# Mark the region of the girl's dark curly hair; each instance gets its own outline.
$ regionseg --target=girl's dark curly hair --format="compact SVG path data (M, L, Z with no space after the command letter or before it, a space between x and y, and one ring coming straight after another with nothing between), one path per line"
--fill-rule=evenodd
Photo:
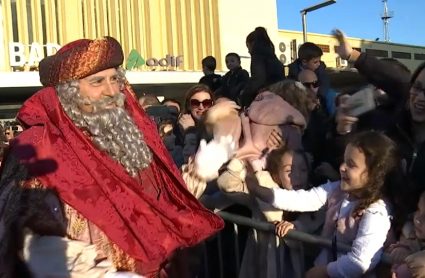
M308 168L309 178L310 181L311 179L311 175L312 171L311 167L310 162L305 152L301 149L294 149L290 148L287 144L284 144L283 146L271 152L270 153L267 158L266 168L265 170L269 172L271 175L275 175L279 173L281 171L282 167L282 157L287 153L295 154L299 154L304 160Z
M390 202L393 216L392 225L396 233L400 232L401 228L405 221L407 214L404 209L405 203L404 191L402 187L404 180L404 172L402 168L402 163L400 154L396 145L390 138L381 133L372 131L356 134L350 142L351 145L358 148L364 155L367 169L367 177L366 185L357 191L361 199L354 211L354 216L358 217L362 215L363 211L380 199L383 199Z

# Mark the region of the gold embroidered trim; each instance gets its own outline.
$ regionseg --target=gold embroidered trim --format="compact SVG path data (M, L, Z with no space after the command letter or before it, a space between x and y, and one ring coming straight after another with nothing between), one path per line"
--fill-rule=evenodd
M138 272L137 265L136 261L118 247L115 243L111 242L110 243L111 253L111 257L114 265L118 270L127 271L128 271L136 273Z

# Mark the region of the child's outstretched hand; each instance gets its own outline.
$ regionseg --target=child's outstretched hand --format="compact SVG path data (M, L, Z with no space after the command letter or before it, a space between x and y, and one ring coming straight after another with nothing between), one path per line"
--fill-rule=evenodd
M265 157L261 157L263 158L257 159L248 160L249 164L248 162L250 168L249 169L254 173L260 172L264 170L266 166L266 161Z
M274 200L274 194L273 189L260 185L254 172L251 165L248 163L246 167L247 174L245 178L245 183L249 192L250 195L254 196L264 202L271 204L273 204Z
M282 221L280 222L276 222L274 223L276 227L276 235L278 235L280 237L284 237L290 230L294 230L295 228L293 223L286 221Z
M246 163L246 171L247 173L245 179L245 183L247 187L249 192L252 192L252 194L256 194L255 193L256 188L259 186L259 183L255 174L256 171L254 169L252 164L250 163Z

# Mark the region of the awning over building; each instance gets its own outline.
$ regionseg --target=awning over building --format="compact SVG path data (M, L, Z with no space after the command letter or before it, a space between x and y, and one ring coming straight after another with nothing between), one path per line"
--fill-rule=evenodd
M191 72L173 71L127 71L126 76L130 84L166 84L197 83L203 75L204 76L203 72L195 71ZM40 87L41 85L39 78L39 73L35 71L30 72L0 72L0 88L15 87ZM217 74L225 75L225 72L217 72Z

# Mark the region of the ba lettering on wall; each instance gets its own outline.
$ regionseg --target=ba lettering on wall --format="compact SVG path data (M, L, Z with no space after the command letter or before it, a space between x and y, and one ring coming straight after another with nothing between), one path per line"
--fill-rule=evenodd
M10 66L15 67L21 67L26 65L31 66L39 65L38 64L44 57L45 49L47 56L49 56L54 54L62 47L55 43L48 43L44 45L34 42L30 45L26 45L18 42L9 42L9 56ZM27 56L25 53L26 48L29 49L29 53Z
M49 56L54 54L62 47L55 43L48 43L44 45L34 42L29 45L23 44L19 42L9 42L9 59L11 67L36 66L45 57L45 53ZM137 50L132 50L127 59L125 67L128 70L134 70L144 65L151 67L178 68L183 64L183 55L174 56L168 53L165 58L158 59L156 58L149 58L145 60L139 53ZM29 49L29 55L28 53L27 49Z

